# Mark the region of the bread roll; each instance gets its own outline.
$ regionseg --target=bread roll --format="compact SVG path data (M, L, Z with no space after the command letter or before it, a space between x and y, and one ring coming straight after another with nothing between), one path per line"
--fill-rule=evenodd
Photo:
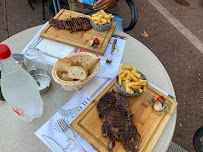
M71 65L71 61L66 58L62 58L64 59L58 59L58 60L55 65L54 68L56 71L61 72L68 72L68 68L69 69Z
M83 62L82 61L74 60L73 60L71 65L74 66L80 66Z
M100 59L98 58L94 59L92 59L81 64L81 66L87 70L88 72L89 74L90 72L94 66L95 66Z
M86 69L80 66L71 66L68 71L68 77L73 78L71 79L75 79L84 80L88 75L88 73Z

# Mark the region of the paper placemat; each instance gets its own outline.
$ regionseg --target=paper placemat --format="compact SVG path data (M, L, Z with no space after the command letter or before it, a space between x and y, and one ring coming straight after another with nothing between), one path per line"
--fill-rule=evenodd
M124 52L126 41L126 40L118 38L112 37L110 40L109 44L108 44L104 54L103 56L99 55L97 55L100 60L101 66L99 71L96 76L97 77L109 78L113 79L116 75L117 72L119 71L120 67L121 60ZM113 39L117 39L117 43L114 50L112 54L112 61L111 63L107 63L106 60L110 55L113 41L115 40ZM80 52L84 52L84 51L79 49L75 49L74 52L75 53Z

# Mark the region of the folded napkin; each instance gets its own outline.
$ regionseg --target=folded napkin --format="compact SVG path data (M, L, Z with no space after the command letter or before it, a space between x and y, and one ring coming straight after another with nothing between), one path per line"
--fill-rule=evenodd
M24 49L21 53L23 54L27 49L31 47L32 48L36 48L40 50L43 53L45 60L39 62L46 64L54 65L59 58L62 58L71 54L75 48L67 45L62 44L45 39L40 38L40 34L44 28L48 25L48 22L41 27L41 28L33 38Z
M65 45L55 42L44 39L35 47L37 48L43 52L46 60L54 64L55 64L55 63L58 59L59 58L63 58L71 54L74 49L75 48ZM55 57L50 57L53 56Z

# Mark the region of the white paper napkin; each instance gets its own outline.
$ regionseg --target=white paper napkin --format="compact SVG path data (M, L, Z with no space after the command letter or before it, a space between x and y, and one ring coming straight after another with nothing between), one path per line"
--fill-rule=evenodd
M37 48L43 52L46 53L44 54L46 61L49 61L49 63L55 64L55 63L58 59L59 58L63 58L71 54L71 53L75 48L55 42L44 39L35 47ZM55 56L56 58L51 57L47 55L46 54L48 54L52 56Z
M47 23L45 23L33 38L23 50L21 53L23 54L29 47L32 47L37 48L44 53L45 60L39 62L47 64L54 65L58 59L58 58L62 58L66 56L70 55L75 48L73 47L62 44L48 40L44 39L41 38L39 41L40 35L40 34L44 28L48 25L48 21ZM49 55L54 56L55 57L50 57ZM47 53L48 55L46 55Z

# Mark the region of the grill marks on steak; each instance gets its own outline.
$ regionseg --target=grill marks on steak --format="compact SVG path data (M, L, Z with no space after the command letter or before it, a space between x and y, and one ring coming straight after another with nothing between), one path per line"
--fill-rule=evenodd
M53 20L49 21L49 24L53 26L58 29L65 29L65 27L63 21L64 20L51 19Z
M132 120L133 115L130 110L129 106L129 102L123 97L119 94L114 91L108 93L102 97L97 105L97 108L99 112L99 117L103 119L102 131L102 135L107 136L108 142L108 147L111 151L115 145L115 141L121 141L123 142L123 146L127 152L137 152L139 149L140 135L137 131L137 129Z
M90 20L88 18L82 17L76 17L74 18L69 18L65 20L61 20L53 19L50 21L49 20L50 25L51 25L58 29L66 29L72 32L78 31L81 30L85 31L91 29L92 27L90 23Z

